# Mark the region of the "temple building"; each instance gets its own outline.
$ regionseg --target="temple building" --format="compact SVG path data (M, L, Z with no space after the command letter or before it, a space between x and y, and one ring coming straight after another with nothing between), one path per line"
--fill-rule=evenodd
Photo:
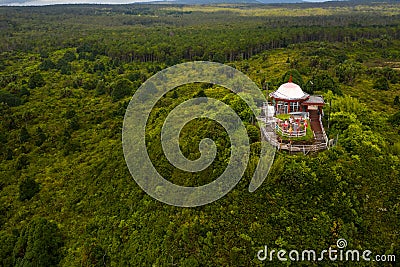
M275 91L270 94L271 99L272 98L275 109L275 114L285 114L297 112L308 112L311 110L317 110L322 114L322 108L325 104L322 96L317 96L311 95L311 96L303 91L300 86L292 82L291 77L288 82L283 84Z
M279 149L291 151L297 151L305 153L321 150L328 148L328 138L324 130L321 119L323 115L323 107L325 103L323 97L318 95L310 95L304 92L299 85L292 82L292 76L289 81L283 84L275 91L269 94L272 100L270 103L264 103L260 119L266 124L262 129L263 135L271 144Z

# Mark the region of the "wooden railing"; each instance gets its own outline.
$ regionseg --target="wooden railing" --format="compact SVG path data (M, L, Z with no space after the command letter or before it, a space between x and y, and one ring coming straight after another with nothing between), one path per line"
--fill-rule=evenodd
M326 145L328 144L328 138L325 131L323 126L322 124L321 115L319 115L319 121L322 131L323 135Z
M263 136L268 142L279 150L286 150L290 152L302 152L306 154L310 152L314 152L327 149L327 143L318 143L310 145L309 145L287 144L278 142L275 135L271 134L267 131L265 127L260 128L262 129Z
M283 130L277 123L275 127L277 133L278 133L285 137L301 137L306 136L306 129L304 130L298 130L294 131L294 130L291 132L287 130Z
M327 149L327 145L324 143L316 143L318 144L306 145L301 145L295 144L297 145L285 144L279 144L278 149L279 150L286 150L290 152L302 152L305 154L309 153L310 152L316 152L318 151Z
M280 143L277 140L275 135L272 136L267 132L265 127L262 127L261 129L264 137L269 143L275 147L278 147Z

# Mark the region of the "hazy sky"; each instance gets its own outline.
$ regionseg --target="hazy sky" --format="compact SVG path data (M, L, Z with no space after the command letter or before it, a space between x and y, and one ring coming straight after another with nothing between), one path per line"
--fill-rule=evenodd
M136 2L150 2L147 0L0 0L0 5L44 5L65 4L80 4L87 3L106 4L126 4Z
M156 0L0 0L0 5L43 5L64 4L81 4L86 3L107 4L126 4L136 2L141 2L158 1ZM323 2L327 0L306 0L304 1L313 2Z

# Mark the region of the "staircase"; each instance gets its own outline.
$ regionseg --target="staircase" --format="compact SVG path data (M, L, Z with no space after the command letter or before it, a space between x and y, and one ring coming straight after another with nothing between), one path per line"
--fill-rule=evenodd
M321 126L320 117L317 110L311 110L310 112L309 110L310 125L312 130L313 130L315 138L317 143L326 143L326 136L325 132L322 128Z

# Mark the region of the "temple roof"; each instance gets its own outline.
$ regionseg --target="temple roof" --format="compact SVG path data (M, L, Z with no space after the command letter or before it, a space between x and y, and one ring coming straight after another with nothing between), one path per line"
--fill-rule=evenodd
M278 100L304 100L308 98L309 96L307 93L303 92L303 91L300 87L300 86L292 82L288 82L283 84L274 92L270 94L271 97Z
M323 105L325 104L324 100L322 96L315 95L311 95L308 100L304 101L303 104L308 105Z

